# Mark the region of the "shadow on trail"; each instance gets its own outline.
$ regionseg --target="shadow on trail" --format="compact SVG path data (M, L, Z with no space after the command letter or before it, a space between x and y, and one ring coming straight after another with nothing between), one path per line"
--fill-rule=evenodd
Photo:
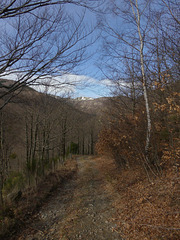
M78 172L76 176L57 189L56 195L52 196L49 200L34 217L28 228L19 235L13 239L20 240L69 240L81 239L86 240L99 240L103 239L107 240L122 239L117 232L112 230L116 227L108 220L112 218L114 211L111 205L111 199L103 189L103 181L100 176L99 171L96 165L96 160L94 157L87 156L77 157L78 168Z

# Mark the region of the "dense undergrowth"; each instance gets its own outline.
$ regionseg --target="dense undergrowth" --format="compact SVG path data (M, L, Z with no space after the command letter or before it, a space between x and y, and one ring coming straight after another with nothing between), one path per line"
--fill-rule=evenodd
M43 202L45 202L53 193L56 189L58 187L65 181L73 177L77 170L77 162L73 159L71 160L67 160L67 162L54 172L51 172L47 175L40 181L36 187L25 188L24 191L19 194L17 194L15 199L7 204L7 202L0 210L0 239L10 239L12 235L31 220L31 216L39 209Z

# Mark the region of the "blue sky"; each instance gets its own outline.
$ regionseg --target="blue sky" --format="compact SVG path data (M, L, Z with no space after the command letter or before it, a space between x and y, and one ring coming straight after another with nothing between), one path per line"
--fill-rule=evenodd
M61 86L56 89L52 87L49 91L51 92L55 91L55 94L61 95L62 91L64 95L64 93L68 88L73 97L78 97L82 96L95 98L105 96L108 94L108 89L105 84L102 84L100 80L104 79L103 74L97 66L97 62L99 61L100 55L101 42L99 38L94 44L87 48L87 55L90 56L87 61L82 63L70 72L64 77L60 76L55 79L55 82L61 82L61 77L63 82L66 77L65 84L60 84ZM89 29L93 29L96 24L96 14L86 9L84 21L85 28ZM72 18L79 19L82 14L84 10L83 8L70 4L65 5L67 12ZM4 73L3 77L12 80L18 80L18 74L22 75L21 72L16 74L16 70L15 69L11 75ZM13 28L11 31L11 24L8 24L8 19L5 23L1 21L0 24L1 27L5 27L10 32L13 32ZM75 84L71 86L71 83L75 81L77 78L79 83L78 83L76 88ZM93 39L98 35L98 31L94 31L92 38ZM39 87L40 92L44 90L43 87ZM50 76L47 77L47 82L49 77L50 80ZM68 82L70 83L68 87ZM59 71L61 72L61 68ZM34 88L38 88L37 86Z
M68 90L69 90L73 97L78 97L82 96L95 98L107 96L111 93L108 86L111 84L107 80L100 69L99 70L98 64L100 64L100 60L102 51L102 38L99 37L95 42L87 48L87 55L89 56L88 60L79 64L72 72L68 72L65 77L61 76L57 76L54 86L58 86L57 82L62 80L63 84L62 84L56 89L52 87L49 91L51 92L55 91L55 95L56 94L60 95ZM95 13L87 9L85 11L85 16L84 21L85 29L94 29L97 23L96 13ZM65 7L69 15L76 20L76 18L79 19L83 12L85 8L70 4L66 4ZM17 80L19 75L22 73L17 71L16 75L16 68L12 74L6 76L6 72L3 77L8 79ZM92 40L96 39L96 37L100 35L100 30L96 29L92 35ZM12 28L10 23L9 25L7 20L7 24L3 26L3 22L0 22L0 27L6 26L7 31ZM75 87L75 84L70 84L75 81L77 78L79 83ZM39 91L44 91L44 87L39 87ZM49 81L48 77L50 80L51 76L47 76L47 81ZM62 74L61 68L59 69L60 75ZM69 86L67 85L69 81ZM14 31L9 31L10 32Z
M82 96L96 98L107 96L109 95L109 89L106 84L105 77L102 72L98 67L100 61L102 46L102 38L98 38L95 42L94 41L100 34L100 30L96 28L89 39L89 41L93 41L94 43L88 47L85 55L89 56L88 60L82 62L74 69L70 72L68 71L65 76L61 76L62 73L66 72L66 70L59 69L59 77L57 71L54 81L54 88L53 86L48 90L52 93L59 95L66 93L68 90L73 97L78 97ZM96 13L82 7L76 5L70 4L65 4L64 6L66 11L63 12L67 13L74 20L78 22L85 10L84 24L85 34L90 30L95 29L97 23ZM9 71L12 73L6 72L1 77L12 80L19 80L19 76L23 76L27 69L18 70L18 67L17 70L15 65L13 69ZM13 36L10 37L16 36L16 27L15 29L10 25L14 22L8 19L0 22L0 26L4 31ZM44 91L46 87L35 85L37 86L31 86L40 91ZM47 84L50 79L52 80L52 76L47 76ZM77 45L81 47L80 44L84 45L80 41ZM78 83L76 86L75 82L78 78ZM32 78L36 78L39 76L35 76ZM45 79L40 81L44 81L45 86ZM59 80L59 87L58 85Z
M100 57L102 45L102 40L100 37L94 44L87 49L87 53L90 57L85 63L81 64L77 67L75 69L74 73L79 75L86 76L92 80L88 81L88 83L83 86L78 86L75 91L73 95L75 96L73 97L78 97L82 96L96 98L106 96L108 96L110 92L109 89L102 81L105 77L100 69L99 70L98 64ZM97 23L96 14L88 10L86 10L85 17L84 22L85 20L85 25L90 28L91 28L95 27ZM70 14L77 15L75 14L80 15L83 10L83 8L77 6L69 5L67 8L68 13ZM99 30L95 30L93 34L92 38L97 38L95 37L99 34Z
M104 85L100 82L98 83L97 81L97 84L94 84L88 87L76 88L76 90L74 94L74 97L80 97L82 96L94 98L105 97L109 96L110 92L110 90L108 86Z
M73 97L79 97L81 96L97 98L98 97L108 96L110 93L109 86L113 87L107 79L107 78L98 67L99 64L102 68L105 66L105 58L103 62L101 59L103 50L103 38L99 37L95 43L87 48L87 54L89 57L87 61L79 64L76 68L69 72L71 70L67 70L68 72L65 77L61 76L57 76L55 82L60 82L60 86L55 90L56 94L60 95L64 91L69 90L72 94ZM112 42L112 36L110 33L109 36L110 44L107 46L110 50L110 54L108 55L106 50L107 57L106 62L110 64L110 68L105 67L103 70L105 70L107 75L111 74L111 66L113 72L111 76L112 79L120 79L126 72L123 67L123 63L120 59L121 55L125 53L128 54L128 46L122 46L127 44L120 44L115 41L114 40L114 45L110 43ZM79 19L85 9L85 16L84 21L85 29L91 29L95 28L97 22L96 13L78 6L70 4L66 4L65 7L67 14L72 17L73 20ZM105 17L110 25L115 29L117 28L117 31L130 33L130 37L134 37L133 33L130 29L129 18L123 21L122 19L115 15L111 14L101 15L101 17ZM100 34L100 30L96 29L92 35L92 39L96 38ZM119 5L120 11L123 6L121 1L116 1ZM113 50L119 54L120 54L113 58ZM59 75L65 72L66 70L59 69ZM139 4L145 4L147 1L139 0ZM118 72L118 76L115 76L116 72L115 69L117 68ZM9 78L15 80L14 76L8 76ZM75 82L78 78L78 83L75 87ZM2 29L3 25L1 20L0 25ZM107 36L110 30L108 27L107 32ZM53 88L49 90L53 92ZM81 47L80 42L78 46ZM110 45L113 48L109 48ZM61 85L61 79L63 83ZM128 13L126 17L128 17Z

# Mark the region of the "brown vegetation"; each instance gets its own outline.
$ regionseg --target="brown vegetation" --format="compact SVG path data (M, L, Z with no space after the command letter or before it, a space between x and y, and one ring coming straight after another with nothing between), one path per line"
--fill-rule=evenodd
M105 157L107 158L99 158L97 162L106 183L106 190L112 195L113 201L113 205L116 210L116 214L109 220L116 224L114 230L120 233L123 238L128 240L133 239L154 240L161 239L178 240L180 235L180 228L179 221L180 213L179 204L180 206L179 197L179 180L175 169L171 168L167 168L164 171L163 176L154 178L149 182L142 166L135 165L128 169L119 170L119 169L115 163L111 158Z
M44 176L53 170L57 169L59 165L63 164L68 155L75 153L84 154L93 154L95 142L97 137L96 120L96 116L91 114L82 112L79 106L75 106L69 99L63 98L56 98L45 93L40 93L29 87L25 87L20 94L13 98L13 100L1 110L0 121L0 194L0 203L5 202L11 192L16 194L19 190L23 191L28 186L33 186L39 183ZM7 84L10 82L6 79Z
M99 154L108 156L104 159L99 157L99 168L103 168L107 191L111 192L114 197L114 206L116 209L116 213L112 220L118 226L113 230L120 232L125 239L149 239L153 240L160 239L168 239L175 240L180 238L180 227L179 222L180 218L179 199L179 173L180 167L179 162L180 156L179 119L180 115L179 108L179 93L176 91L179 86L177 82L175 89L173 85L158 86L156 90L151 91L151 99L152 131L150 146L148 156L144 150L146 136L145 135L145 127L146 123L144 115L144 108L142 103L136 106L136 114L132 114L127 110L120 111L117 107L110 108L106 115L109 121L104 124L104 128L100 133L97 145L97 150Z

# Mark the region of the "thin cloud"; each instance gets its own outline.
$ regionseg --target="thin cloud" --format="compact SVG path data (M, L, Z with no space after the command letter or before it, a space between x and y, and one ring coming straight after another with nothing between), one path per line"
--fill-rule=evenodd
M64 73L66 74L59 73L59 75L54 76L48 75L37 78L39 76L34 76L34 77L28 80L29 81L36 79L35 82L31 83L30 86L31 87L37 91L44 93L45 93L58 96L65 96L69 95L74 96L85 96L86 98L87 93L89 98L92 92L92 96L97 95L102 95L102 92L107 92L108 87L109 88L114 87L114 83L110 80L109 79L99 80L96 79L85 75L79 75L68 73ZM0 78L11 80L18 81L21 77L21 73L17 71L18 72L14 71L16 72L10 74L6 74Z

